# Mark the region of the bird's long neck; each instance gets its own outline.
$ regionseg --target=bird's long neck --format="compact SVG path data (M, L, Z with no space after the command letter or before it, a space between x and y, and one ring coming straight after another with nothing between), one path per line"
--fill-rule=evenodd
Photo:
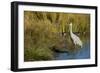
M72 34L72 24L70 27L70 34Z

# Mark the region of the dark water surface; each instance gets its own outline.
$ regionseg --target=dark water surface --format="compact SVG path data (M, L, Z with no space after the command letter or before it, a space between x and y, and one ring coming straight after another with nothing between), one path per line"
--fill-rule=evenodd
M61 60L74 59L86 59L90 58L90 42L88 41L84 43L82 48L80 48L75 52L72 53L64 52L61 53L61 52L56 53L55 56L55 60Z

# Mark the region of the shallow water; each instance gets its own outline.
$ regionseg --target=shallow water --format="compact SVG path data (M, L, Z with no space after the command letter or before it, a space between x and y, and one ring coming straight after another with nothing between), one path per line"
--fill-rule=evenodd
M86 59L90 58L90 42L88 40L87 43L86 41L84 45L83 43L83 47L78 49L77 51L72 53L71 51L71 53L65 52L62 53L58 52L59 53L56 52L55 56L55 60L62 60L75 59Z

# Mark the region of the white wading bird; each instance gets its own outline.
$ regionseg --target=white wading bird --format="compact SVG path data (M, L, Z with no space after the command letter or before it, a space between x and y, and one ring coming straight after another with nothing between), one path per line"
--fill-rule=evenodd
M70 25L70 33L71 39L72 39L74 44L77 45L79 45L82 49L82 42L79 37L72 32L72 23L68 24Z

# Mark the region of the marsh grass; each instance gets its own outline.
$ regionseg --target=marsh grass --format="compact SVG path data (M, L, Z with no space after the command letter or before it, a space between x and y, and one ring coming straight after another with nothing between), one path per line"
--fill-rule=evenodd
M52 60L53 58L53 53L50 49L46 48L32 48L30 49L25 49L24 52L25 52L24 56L25 56L24 60L27 61L33 61L46 60Z

